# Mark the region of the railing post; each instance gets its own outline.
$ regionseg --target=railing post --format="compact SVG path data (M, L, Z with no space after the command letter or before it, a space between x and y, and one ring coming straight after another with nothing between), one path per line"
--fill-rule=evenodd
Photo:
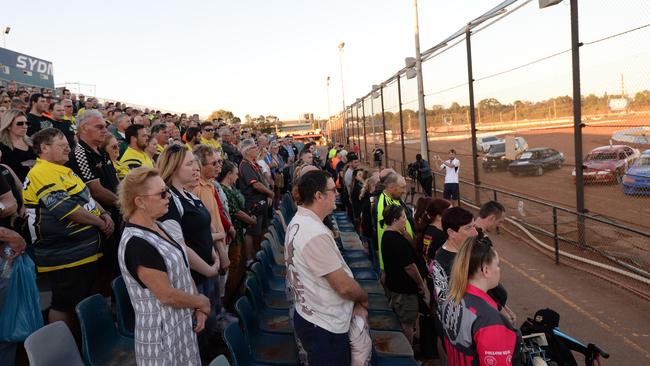
M471 40L471 29L469 23L466 29L467 68L468 74L469 107L471 134L471 143L474 187L475 191L475 203L480 206L480 194L479 189L480 183L477 157L478 159L478 153L476 143L476 117L475 112L474 89L474 84L472 63Z
M579 246L585 247L585 219L583 215L585 213L584 200L584 188L582 148L582 127L583 129L581 110L580 61L580 52L579 48L581 45L579 38L578 11L578 0L570 0L572 56L573 97L574 135L574 148L576 179L576 209L579 214L577 218L578 240Z
M552 209L553 215L553 233L554 237L555 253L555 263L559 265L559 244L557 214L557 209L554 205Z
M400 126L400 132L401 152L402 160L405 164L406 160L405 149L404 135L403 116L401 96L401 79L399 73L396 79L397 83L398 93L399 118ZM401 173L404 174L404 171Z
M384 150L385 156L384 158L386 162L388 162L389 156L387 143L386 134L385 113L384 102L383 91L384 87L382 84L381 89L381 99L382 119L383 134L384 140Z
M364 151L365 153L364 158L366 163L370 165L370 162L368 158L368 152L367 139L366 126L365 105L365 100L363 100L361 105L362 107L363 126L364 140ZM370 100L372 104L372 95L371 93Z

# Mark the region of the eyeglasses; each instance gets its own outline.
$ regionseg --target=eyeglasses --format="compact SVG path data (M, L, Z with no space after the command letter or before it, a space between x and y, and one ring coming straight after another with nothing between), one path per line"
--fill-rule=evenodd
M31 122L27 121L18 121L14 123L17 125L15 126L25 126L25 124L28 128L31 124Z
M171 195L169 187L165 187L165 189L159 193L147 194L139 195L142 196L158 196L162 199L166 199L170 197Z
M209 132L214 132L214 129L213 129L208 128L204 129L204 131Z

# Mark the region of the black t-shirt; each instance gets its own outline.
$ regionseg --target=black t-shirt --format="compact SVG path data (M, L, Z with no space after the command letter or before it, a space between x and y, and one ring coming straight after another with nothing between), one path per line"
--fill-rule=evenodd
M196 252L207 264L212 265L214 262L212 255L213 244L211 230L211 217L209 212L200 199L186 191L183 196L175 187L169 186L172 194L172 199L170 199L168 212L158 220L162 221L173 220L177 221L182 229L183 237L187 246ZM198 284L204 281L206 277L194 271L190 271L194 280ZM181 210L177 206L177 200L182 206Z
M58 121L50 120L53 127L57 129L63 133L71 149L73 149L76 145L75 136L75 132L72 127L71 123L68 121Z
M373 151L374 161L381 161L384 154L383 150L378 148Z
M26 150L21 150L17 148L12 148L4 144L0 144L0 150L2 154L0 161L10 167L22 183L25 179L29 171L34 164L37 157L33 150L30 147Z
M148 288L140 279L137 273L137 268L140 266L165 272L168 272L163 258L158 250L146 240L136 236L130 238L126 244L124 258L126 268L134 279L139 283L142 288ZM160 238L160 240L170 244L182 252L180 245L172 240L171 236L167 235L172 242L162 237L156 232L144 227L132 224L128 224L125 226L133 226L153 233Z
M447 234L433 225L430 225L426 227L423 237L423 252L426 256L426 258L431 259L435 258L437 252L447 240Z
M266 195L256 190L253 186L254 183L258 182L266 186L266 181L262 174L261 169L258 165L247 160L242 160L239 167L239 180L241 192L245 199L246 209L250 211L255 205L261 201L266 201Z
M2 195L8 192L11 192L12 190L11 186L5 177L1 174L0 175L0 195ZM0 226L7 228L11 228L11 219L10 217L0 218ZM4 167L0 167L0 168L4 169ZM18 201L18 199L16 196L16 200ZM12 176L11 179L13 180Z
M96 152L81 139L78 145L71 151L68 162L65 164L72 170L86 183L99 179L101 185L111 192L116 193L119 182L112 162L106 151L100 149Z
M30 136L41 130L46 128L53 127L52 120L44 116L34 115L36 114L29 113L27 116L27 121L29 122L29 126L27 131L27 135Z
M382 239L382 255L384 259L384 269L386 277L386 287L391 291L403 294L416 294L418 291L418 284L405 272L404 267L415 263L416 255L415 251L411 246L408 240L398 232L388 230L384 232Z

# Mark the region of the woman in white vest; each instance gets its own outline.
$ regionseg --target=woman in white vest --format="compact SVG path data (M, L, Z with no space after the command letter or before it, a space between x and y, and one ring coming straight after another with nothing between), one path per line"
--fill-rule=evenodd
M205 321L210 311L210 303L207 297L198 293L191 277L185 244L175 221L160 222L156 220L168 211L170 192L156 169L142 167L133 170L126 176L119 189L119 202L126 224L118 249L119 266L135 311L135 352L138 365L201 365L196 334L204 328Z

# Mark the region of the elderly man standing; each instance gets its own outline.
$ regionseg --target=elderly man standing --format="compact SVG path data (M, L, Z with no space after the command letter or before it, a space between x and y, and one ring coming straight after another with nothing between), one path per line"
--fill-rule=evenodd
M383 224L383 213L385 208L389 205L400 205L404 207L407 216L406 229L406 233L410 236L410 240L414 239L414 231L415 227L412 212L401 199L405 192L407 184L404 177L396 173L392 172L387 174L384 179L384 191L378 196L374 210L375 221L377 234L377 241L378 245L380 269L383 271L384 267L381 248L382 248L382 237L387 225Z
M93 199L87 186L71 169L63 165L67 162L70 149L65 137L58 129L46 128L33 135L33 143L38 157L36 163L28 174L24 184L24 194L23 198L27 212L29 227L34 245L34 255L38 273L44 273L50 279L52 292L51 307L48 318L50 323L59 320L65 321L71 329L77 329L74 314L74 308L81 300L90 295L97 271L97 261L102 255L101 251L103 235L110 236L115 228L110 215Z
M101 146L104 142L108 133L104 119L100 112L96 110L87 110L78 116L77 123L79 142L72 150L69 160L66 164L87 186L93 199L100 203L111 215L113 222L120 223L121 217L117 203L117 190L119 183L115 168L107 152ZM111 236L103 249L104 257L103 273L109 281L116 275L119 275L119 269L117 265L117 248L115 238Z
M288 225L285 241L285 256L287 268L287 285L292 295L295 308L294 321L295 332L307 354L309 365L313 366L330 365L351 365L350 341L348 333L352 316L357 315L367 317L368 296L354 279L351 271L337 247L332 233L323 223L323 219L335 209L336 190L335 183L326 172L317 170L307 172L301 176L297 187L302 205L298 207L296 214Z
M245 207L248 214L256 217L257 224L248 228L245 237L244 249L246 258L246 267L254 261L254 253L264 232L264 229L268 224L269 207L267 198L273 200L274 194L267 184L260 167L257 162L257 157L259 150L254 140L250 139L245 139L241 144L240 149L244 159L241 162L239 168L239 182L242 193L245 199Z
M232 133L229 128L226 126L221 128L220 135L222 139L222 149L225 154L227 159L232 162L236 165L239 165L242 160L242 152L240 152L234 144L236 141Z

